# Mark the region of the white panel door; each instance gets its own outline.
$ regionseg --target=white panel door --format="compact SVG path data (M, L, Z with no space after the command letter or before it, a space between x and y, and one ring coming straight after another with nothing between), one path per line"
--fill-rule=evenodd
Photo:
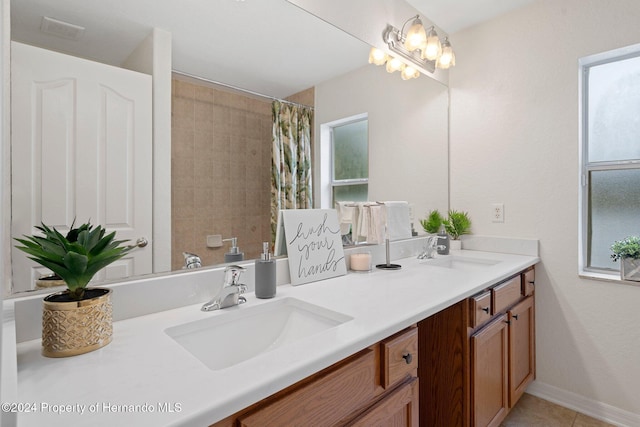
M148 238L147 247L134 250L129 255L101 271L94 280L113 279L152 272L152 80L151 76L18 43L12 42L11 108L12 124L12 237L37 233L35 226L43 222L65 233L75 219L77 225L90 221L117 233L116 238L134 242L141 237ZM26 255L14 248L12 252L13 291L33 290L35 279L46 270L27 259Z

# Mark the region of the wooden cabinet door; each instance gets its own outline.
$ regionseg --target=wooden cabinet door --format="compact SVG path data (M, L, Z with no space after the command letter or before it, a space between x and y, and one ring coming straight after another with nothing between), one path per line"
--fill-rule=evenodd
M512 408L521 396L528 385L533 381L535 374L535 330L534 307L534 297L530 296L512 308L508 313L510 322L509 325L509 404Z
M472 365L471 379L472 383L472 425L476 427L499 426L506 415L508 410L508 391L507 387L508 377L508 339L507 318L504 314L499 316L493 321L471 337Z
M251 412L240 417L237 424L241 427L276 427L333 426L351 414L366 406L375 396L379 375L378 360L374 351L367 349L336 367L321 374L312 381L278 399L271 401Z
M418 427L419 423L419 391L418 386L419 382L417 378L413 378L392 392L368 410L361 416L351 423L346 424L351 427Z

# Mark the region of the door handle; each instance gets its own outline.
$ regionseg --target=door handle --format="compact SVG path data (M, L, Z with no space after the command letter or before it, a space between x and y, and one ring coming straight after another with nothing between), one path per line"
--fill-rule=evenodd
M127 247L131 249L136 248L143 248L147 246L148 245L148 241L145 237L141 237L136 240L136 243L128 246Z

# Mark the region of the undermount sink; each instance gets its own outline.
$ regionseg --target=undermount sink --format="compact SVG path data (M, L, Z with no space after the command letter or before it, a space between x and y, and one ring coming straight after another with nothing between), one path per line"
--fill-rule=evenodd
M454 255L444 256L435 258L422 260L421 264L466 271L471 270L483 269L497 264L501 261L497 260Z
M209 318L167 328L165 333L212 370L220 370L234 365L274 349L339 325L352 319L352 317L312 304L293 298L288 297L252 307L242 306L237 309Z

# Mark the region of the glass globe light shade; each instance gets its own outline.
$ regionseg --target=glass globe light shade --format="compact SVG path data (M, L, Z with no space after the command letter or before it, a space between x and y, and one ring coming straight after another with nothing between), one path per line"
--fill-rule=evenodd
M455 55L453 51L450 43L446 37L442 44L442 53L440 57L436 61L436 67L443 69L447 69L455 65Z
M422 54L421 55L423 59L431 60L432 61L437 59L441 55L442 51L442 46L436 31L432 26L427 35L426 42L422 50Z
M383 65L387 61L387 57L386 53L379 49L374 47L372 47L370 51L369 57L369 61L367 61L371 64L379 65Z
M404 43L404 47L409 51L413 51L422 47L427 41L427 37L425 29L419 17L416 17L413 22L407 33L406 38Z
M386 70L387 72L392 73L396 71L401 71L405 66L405 64L397 58L393 57L390 57L386 64Z
M403 80L407 80L419 77L421 75L420 74L417 69L414 68L410 66L406 66L402 71L401 73L401 77Z

